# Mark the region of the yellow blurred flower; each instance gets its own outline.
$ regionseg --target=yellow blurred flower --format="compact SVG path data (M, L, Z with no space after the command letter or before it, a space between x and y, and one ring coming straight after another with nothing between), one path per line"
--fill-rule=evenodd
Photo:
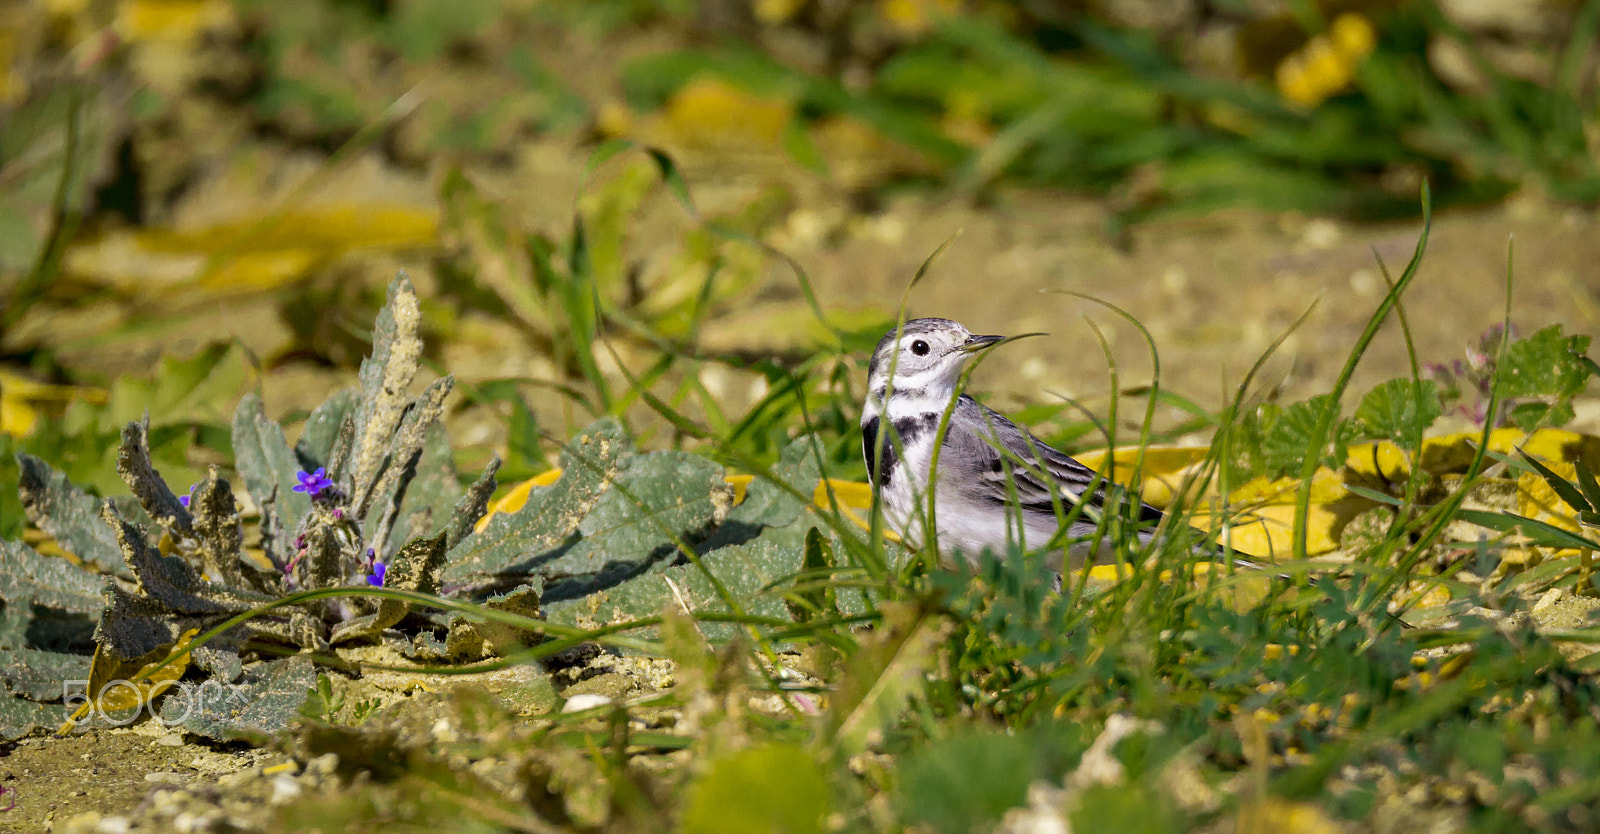
M755 18L759 21L766 24L781 24L791 20L803 5L805 0L753 0L752 8Z
M1277 68L1276 81L1281 95L1293 103L1310 108L1346 88L1353 79L1357 68L1371 54L1376 42L1376 33L1369 20L1359 14L1345 13L1336 18L1327 33L1315 36L1299 51L1288 56Z
M761 98L718 78L702 77L692 81L679 90L666 105L664 113L667 131L682 144L705 150L718 149L745 151L757 150L774 152L780 149L783 131L792 117L793 107L791 102Z
M233 18L233 6L223 0L124 0L118 7L114 29L129 42L148 41L162 41L178 43L190 43L209 28L230 22Z
M1370 54L1375 47L1376 35L1374 28L1366 18L1357 14L1347 13L1339 16L1332 24L1329 35L1336 49L1343 55L1356 56L1358 60Z
M879 16L894 30L905 37L915 37L925 34L939 19L955 14L960 8L960 0L881 0L879 7Z

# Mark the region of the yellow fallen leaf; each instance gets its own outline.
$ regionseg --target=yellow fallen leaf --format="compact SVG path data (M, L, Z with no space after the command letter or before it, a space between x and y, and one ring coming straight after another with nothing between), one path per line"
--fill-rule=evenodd
M107 395L104 390L85 386L57 385L41 383L0 369L0 433L20 437L30 436L37 425L39 411L33 406L40 403L80 401L98 404L105 402Z
M1533 472L1526 472L1519 475L1517 481L1517 513L1574 532L1580 531L1576 510L1558 495L1540 474ZM1557 461L1546 464L1555 474L1576 483L1575 464Z
M1136 471L1142 476L1141 499L1153 506L1164 508L1171 504L1177 491L1189 477L1197 473L1209 453L1208 447L1151 445L1142 449L1138 446L1125 446L1110 450L1093 450L1074 455L1080 462L1094 470L1105 472L1108 458L1111 462L1110 478L1120 484L1129 483Z
M187 647L199 631L191 628L182 634L173 646L158 648L140 658L127 662L116 662L97 647L88 684L88 698L57 731L57 735L65 735L85 716L92 711L103 714L142 706L174 685L186 670L191 659ZM153 668L165 662L159 669Z
M73 276L145 296L191 292L196 283L211 293L261 291L299 280L324 262L348 252L430 245L437 239L438 219L436 211L403 204L367 203L331 203L297 209L262 218L251 218L183 231L168 229L120 230L70 245L64 257L63 270Z
M1501 454L1515 456L1517 448L1546 461L1570 461L1580 458L1600 458L1600 438L1560 429L1540 429L1530 434L1514 428L1501 428L1490 433L1489 450ZM1469 465L1475 453L1474 449L1481 436L1479 432L1463 432L1426 438L1422 450L1422 468L1431 473L1461 472Z
M1262 558L1272 558L1291 554L1295 512L1299 480L1294 478L1269 479L1256 478L1229 495L1229 540L1235 549ZM1339 474L1322 467L1314 474L1307 524L1307 554L1312 555L1330 552L1339 546L1333 530L1373 502L1353 497L1345 488ZM1189 521L1195 526L1215 533L1225 517L1198 507Z

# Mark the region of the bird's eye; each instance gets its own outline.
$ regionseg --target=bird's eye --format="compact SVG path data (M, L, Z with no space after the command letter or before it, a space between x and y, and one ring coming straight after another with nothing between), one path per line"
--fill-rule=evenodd
M912 352L916 355L921 356L927 355L930 351L930 347L926 341L921 340L917 340L912 343L911 348Z

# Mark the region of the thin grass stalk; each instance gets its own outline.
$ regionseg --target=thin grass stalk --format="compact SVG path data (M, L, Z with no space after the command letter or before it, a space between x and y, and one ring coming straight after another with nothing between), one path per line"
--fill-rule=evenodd
M1351 351L1329 395L1330 405L1319 416L1309 435L1305 458L1299 471L1300 484L1297 494L1292 550L1295 560L1307 559L1307 521L1309 513L1312 480L1321 460L1321 450L1332 430L1343 394L1348 386L1356 365L1374 338L1380 326L1401 295L1418 273L1431 226L1432 211L1429 187L1425 180L1422 187L1423 228L1407 268L1373 313Z

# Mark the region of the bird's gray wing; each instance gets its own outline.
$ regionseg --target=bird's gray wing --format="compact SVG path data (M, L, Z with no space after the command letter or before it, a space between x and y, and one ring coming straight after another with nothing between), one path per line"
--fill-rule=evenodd
M972 464L961 469L973 473L972 482L963 486L975 497L1002 507L1016 500L1024 509L1054 515L1056 499L1066 512L1088 492L1088 510L1097 512L1102 508L1104 479L1096 486L1096 473L1068 455L1046 444L1008 419L964 394L958 402L946 440L946 449ZM1162 511L1140 502L1138 520L1154 524L1162 518Z
M1002 508L1010 505L1014 498L1023 509L1053 516L1056 511L1051 489L1040 476L1050 477L1063 512L1072 512L1072 506L1088 491L1084 521L1095 521L1103 509L1105 480L1096 485L1097 473L1070 456L1046 444L1011 421L964 394L959 399L945 442L946 450L972 464L961 469L971 475L961 487L970 498ZM1164 512L1140 500L1135 521L1153 528L1164 516ZM1195 552L1224 556L1224 549L1206 539L1198 539ZM1262 570L1264 566L1233 554L1233 562L1243 569Z

